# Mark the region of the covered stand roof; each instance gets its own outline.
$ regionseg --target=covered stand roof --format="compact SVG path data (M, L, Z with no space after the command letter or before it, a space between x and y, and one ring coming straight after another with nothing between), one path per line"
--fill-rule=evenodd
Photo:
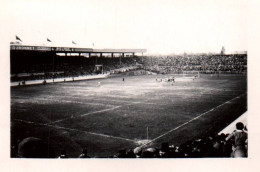
M43 46L39 46L21 45L10 45L10 50L27 51L40 51L49 52L47 51L54 52L58 52L56 53L63 52L67 52L84 53L144 53L148 50L144 49L101 49L85 48L67 47L57 47Z

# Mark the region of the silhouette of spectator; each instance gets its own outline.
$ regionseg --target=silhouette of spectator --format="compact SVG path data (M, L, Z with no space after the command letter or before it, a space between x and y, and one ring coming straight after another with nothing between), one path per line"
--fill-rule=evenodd
M11 157L17 157L18 155L18 146L21 141L19 138L13 145L12 143L11 150Z
M155 148L148 148L146 149L142 152L142 153L141 157L144 158L154 158L159 157L159 151Z
M41 139L33 137L28 137L21 141L18 146L18 155L16 156L23 158L55 158L55 154L53 150L48 144L44 143Z
M202 157L203 151L203 141L200 139L198 140L193 141L191 147L192 145L191 150L192 148L191 152L191 156L195 158L200 157Z
M126 158L136 158L136 156L133 151L134 150L131 149L127 150L126 154Z
M122 149L123 150L119 150L118 153L113 157L116 158L126 158L126 150Z
M204 140L203 144L202 157L213 157L212 153L213 147L213 143L211 137L209 137L205 139Z
M188 141L188 142L181 144L179 148L178 149L178 153L181 158L190 157L191 155L192 148L191 145L191 141Z
M226 141L226 137L227 138L229 134L225 134L227 135L224 134L223 135L223 140L225 141L222 141L223 145L223 157L230 157L230 156L232 152L232 143L230 141ZM225 135L225 139L224 136L224 135Z
M240 147L236 147L233 152L232 151L231 157L236 158L238 158L247 157L246 150L243 148L239 146Z
M222 144L219 136L216 136L213 141L213 152L212 156L215 157L223 157L223 145Z
M140 158L142 153L142 148L141 147L137 147L134 149L134 153L136 156L136 158Z
M88 152L87 148L85 148L81 151L83 152L79 155L79 158L91 158L88 156Z
M231 156L234 157L246 157L246 147L245 147L247 139L247 133L243 130L244 128L244 124L240 122L239 121L236 125L236 130L227 137L226 140L227 141L231 139L234 139L233 146L233 151ZM236 152L237 151L239 152Z
M170 156L170 151L168 142L165 142L161 144L161 148L160 149L159 154L161 158L169 158Z
M57 157L61 159L64 158L68 158L68 156L65 150L61 150L61 153L59 157Z

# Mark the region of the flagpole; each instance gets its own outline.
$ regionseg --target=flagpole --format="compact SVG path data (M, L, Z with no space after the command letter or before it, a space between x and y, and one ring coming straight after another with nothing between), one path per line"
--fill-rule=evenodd
M147 142L149 139L149 134L148 136L149 128L147 126Z
M54 65L55 51L53 53L52 46L51 44L51 48L52 60L52 78L54 83L54 72L55 68ZM47 44L49 41L52 45L52 41L48 38L47 39Z

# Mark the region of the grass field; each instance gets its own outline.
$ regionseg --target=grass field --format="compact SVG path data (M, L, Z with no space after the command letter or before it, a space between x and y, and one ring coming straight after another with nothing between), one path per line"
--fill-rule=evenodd
M82 147L88 147L90 157L107 157L116 153L118 150L126 148L134 148L147 141L147 126L149 130L148 140L151 142L146 146L159 146L162 142L167 141L171 144L178 145L190 139L199 138L217 133L235 119L247 110L247 80L246 76L238 75L221 75L220 77L207 75L201 75L199 79L192 81L175 82L174 84L166 83L160 83L155 81L155 77L165 77L166 75L131 76L125 77L124 83L121 77L73 82L49 84L45 85L13 87L11 89L11 144L16 145L18 141L26 137L32 136L41 138L52 146L58 155L61 149L65 149L70 157L76 157L81 153ZM97 86L99 81L102 86Z

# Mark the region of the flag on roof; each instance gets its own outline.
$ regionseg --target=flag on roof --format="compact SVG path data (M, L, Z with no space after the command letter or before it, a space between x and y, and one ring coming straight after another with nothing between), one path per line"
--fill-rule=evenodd
M47 38L48 43L49 42L53 42L51 40Z
M16 40L18 40L22 42L22 41L16 34Z

